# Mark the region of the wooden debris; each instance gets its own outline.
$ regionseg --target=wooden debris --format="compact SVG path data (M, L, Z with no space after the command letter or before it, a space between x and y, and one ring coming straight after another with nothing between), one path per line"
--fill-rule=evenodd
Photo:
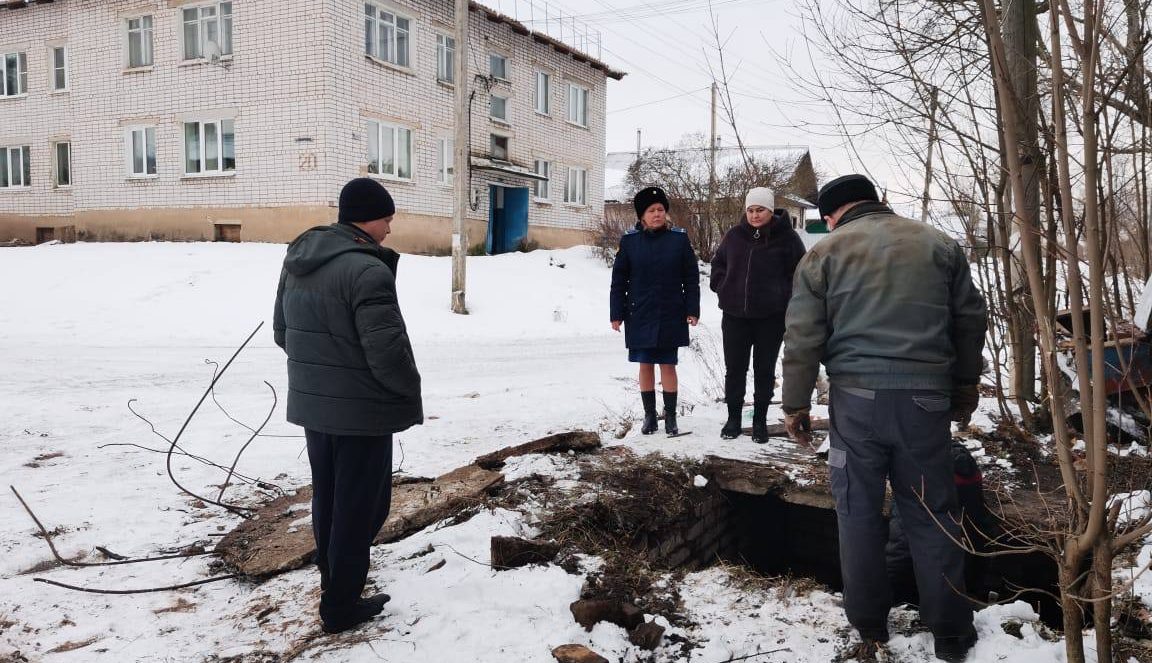
M498 570L506 570L532 564L546 564L552 561L560 551L560 546L552 543L533 541L515 537L495 536L491 538L491 565Z
M629 641L644 650L653 651L660 645L665 631L665 628L653 622L646 622L636 627L629 632Z
M588 451L600 447L600 438L598 433L585 431L574 431L547 436L527 443L505 448L476 458L475 464L486 469L498 469L502 467L507 459L521 455L573 451Z
M627 630L632 630L643 623L643 612L633 604L615 600L593 599L581 599L571 603L570 608L575 620L589 632L595 624L604 621L618 625Z
M558 663L610 663L607 659L599 655L582 645L569 644L567 645L562 645L553 649L552 654Z

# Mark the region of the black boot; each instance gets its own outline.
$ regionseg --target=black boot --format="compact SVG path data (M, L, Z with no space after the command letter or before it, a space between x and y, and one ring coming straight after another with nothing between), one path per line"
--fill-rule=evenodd
M655 401L655 390L651 391L640 391L644 410L644 419L641 430L642 434L647 435L654 433L658 430L658 425Z
M728 410L728 418L721 431L721 437L724 439L734 439L740 436L742 432L741 420L742 410L742 403L733 403L729 402L727 406Z
M677 423L677 398L678 392L671 392L665 391L663 394L665 421L665 433L670 436L677 435L679 431Z
M370 597L358 599L351 609L339 612L336 616L326 618L322 617L322 629L325 633L332 634L343 632L349 630L362 623L368 621L383 611L385 604L391 599L388 594L381 593Z
M756 399L754 403L753 419L752 424L752 441L759 444L765 444L768 440L766 418L769 399Z

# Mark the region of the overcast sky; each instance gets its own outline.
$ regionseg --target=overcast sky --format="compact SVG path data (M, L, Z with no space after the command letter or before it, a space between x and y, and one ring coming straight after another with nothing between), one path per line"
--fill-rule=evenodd
M641 130L642 147L672 146L688 133L710 131L709 59L718 67L707 0L483 0L486 4L530 23L532 28L543 31L542 11L546 3L551 17L561 13L566 17L565 41L571 43L570 17L577 17L577 31L600 31L601 43L600 56L606 63L627 73L622 81L609 80L607 107L607 150L616 151L635 150L637 129ZM804 40L799 8L794 0L711 0L722 38L726 40L725 55L740 132L745 143L760 145L800 145L810 147L819 172L830 177L859 170L842 138L795 128L806 121L832 122L833 110L825 104L816 103L785 65L787 58L804 72L811 71L810 46ZM900 188L893 163L877 145L858 145L880 185ZM718 129L722 145L735 145L733 133L721 117ZM551 21L549 33L558 36L556 20ZM594 57L598 52L594 44L588 48Z

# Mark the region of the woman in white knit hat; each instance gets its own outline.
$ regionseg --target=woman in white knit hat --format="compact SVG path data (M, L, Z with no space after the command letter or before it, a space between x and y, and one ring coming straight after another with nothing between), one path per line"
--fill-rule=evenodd
M768 188L758 187L747 192L742 219L724 235L712 261L710 288L719 295L719 305L723 312L722 328L725 365L725 400L728 410L728 418L721 431L722 438L732 439L740 435L748 367L753 355L754 389L752 440L760 444L767 441L766 413L775 388L775 368L785 330L785 313L791 294L793 274L805 250L787 210L775 207L775 194Z

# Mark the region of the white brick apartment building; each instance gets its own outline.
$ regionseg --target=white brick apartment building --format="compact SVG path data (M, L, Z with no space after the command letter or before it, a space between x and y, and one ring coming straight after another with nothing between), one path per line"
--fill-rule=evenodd
M393 194L398 210L391 243L403 250L434 250L448 247L451 228L454 40L452 0L0 0L0 240L58 237L70 228L85 239L167 238L287 241L309 226L334 221L339 188L352 176L378 177ZM469 217L469 241L502 252L524 237L550 247L582 243L584 230L601 214L604 162L606 81L624 74L489 9L473 4L470 15L469 84L474 93L471 117L472 190L475 210Z

